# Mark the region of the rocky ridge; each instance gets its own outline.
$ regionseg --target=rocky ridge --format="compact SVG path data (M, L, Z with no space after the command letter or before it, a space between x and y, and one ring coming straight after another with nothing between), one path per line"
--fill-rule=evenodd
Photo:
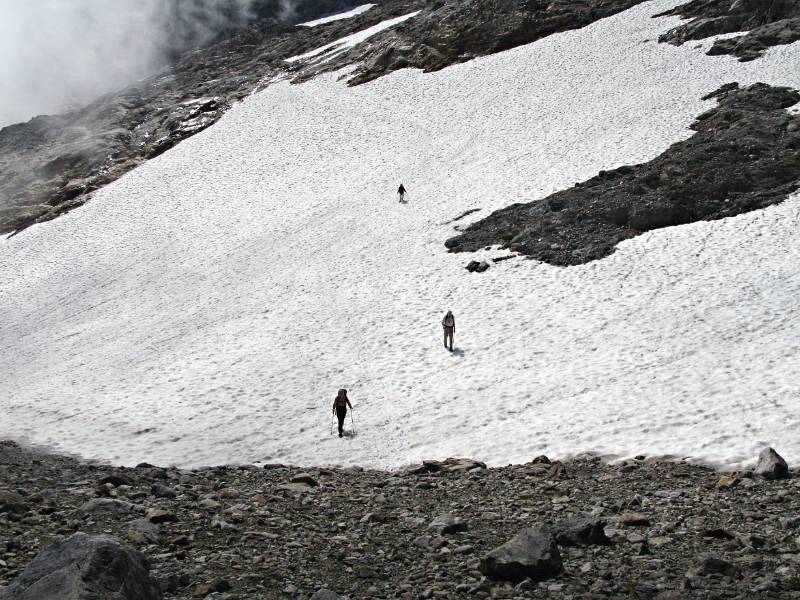
M716 40L707 53L709 55L734 55L744 62L757 59L770 47L792 43L800 39L800 0L694 0L657 16L679 16L689 19L688 23L676 27L659 37L659 41L679 45L691 40L699 40L723 34L744 33L724 39Z
M47 572L62 572L61 584L91 588L97 600L116 598L205 598L212 600L283 598L548 598L560 599L631 598L795 598L800 590L800 479L774 451L765 450L753 471L723 474L690 463L641 457L609 465L590 455L559 462L540 455L526 464L489 469L473 459L435 461L394 473L353 468L303 468L281 465L222 466L188 470L142 464L134 468L112 467L23 449L9 441L0 445L0 599L27 600L25 594ZM70 580L69 564L77 564L84 576ZM131 596L102 590L133 590Z
M725 85L704 99L717 98L718 106L698 116L692 128L696 133L688 139L674 144L650 162L601 172L596 176L571 188L529 203L515 204L497 211L467 227L456 236L447 240L445 244L453 252L475 251L485 246L498 245L548 263L563 266L580 264L605 257L614 251L619 242L650 230L702 220L720 219L767 207L782 201L800 187L800 117L784 110L800 101L800 92L758 83L741 90L736 83Z

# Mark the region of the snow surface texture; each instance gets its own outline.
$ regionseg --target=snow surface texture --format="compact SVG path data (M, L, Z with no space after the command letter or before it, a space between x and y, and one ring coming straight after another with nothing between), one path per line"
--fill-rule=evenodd
M207 464L262 461L395 467L426 458L472 456L496 464L589 451L616 456L669 454L728 465L752 459L765 444L773 444L790 462L800 461L797 383L800 377L800 198L735 218L658 230L626 242L608 259L565 269L515 257L479 275L463 270L471 255L446 253L442 242L454 232L446 222L470 208L482 208L463 222L509 204L545 196L605 169L652 159L674 142L692 135L687 125L714 104L698 98L729 81L800 86L800 43L770 49L764 59L747 63L652 41L679 19L650 19L674 3L657 1L577 30L430 74L407 69L351 89L331 74L300 85L278 82L238 105L213 126L106 187L86 207L0 242L0 370L3 376L0 435L120 463ZM355 408L355 435L343 440L330 435L330 406L338 387L347 387ZM456 317L455 353L443 349L440 321L448 308ZM409 204L399 204L394 193L401 180L412 194ZM476 254L478 258L507 254L495 249Z
M365 41L374 35L384 30L399 24L417 15L421 11L416 11L406 15L383 21L367 29L355 33L301 55L294 56L286 59L286 62L294 62L302 60L310 60L315 61L320 58L319 62L323 62Z
M374 4L365 4L353 8L310 21L299 24L297 26L313 27L331 22L355 17L365 12L374 6Z

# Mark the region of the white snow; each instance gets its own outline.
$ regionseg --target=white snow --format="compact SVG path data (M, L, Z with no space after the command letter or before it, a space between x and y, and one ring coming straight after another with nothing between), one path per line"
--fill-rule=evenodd
M298 24L298 26L313 27L324 24L340 20L349 19L364 13L376 5L374 4L365 4L356 7L310 21Z
M430 74L405 70L352 89L331 74L301 85L275 83L234 108L220 122L101 190L87 206L0 242L0 368L3 374L0 435L120 463L152 462L188 465L262 461L391 467L448 455L472 456L496 464L589 451L621 457L637 453L682 455L726 465L749 460L766 444L773 444L791 463L800 460L797 382L800 378L800 199L735 218L659 230L628 241L607 259L566 270L515 257L477 275L462 269L473 255L446 253L442 242L456 232L444 223L470 208L481 207L467 222L511 203L539 198L609 168L651 159L686 136L693 118L714 104L699 98L730 80L800 86L800 44L776 47L760 60L740 64L732 57L709 57L696 49L649 42L679 20L650 17L675 3L657 0L585 28ZM354 406L356 435L344 440L329 436L331 402L338 387L347 387ZM457 316L456 353L443 350L440 320L448 308ZM393 194L402 180L413 198L400 205ZM494 249L475 256L504 255Z
M322 57L321 63L365 41L374 35L401 23L417 15L421 11L416 11L405 15L384 21L373 26L340 39L303 54L287 58L285 62L293 62Z

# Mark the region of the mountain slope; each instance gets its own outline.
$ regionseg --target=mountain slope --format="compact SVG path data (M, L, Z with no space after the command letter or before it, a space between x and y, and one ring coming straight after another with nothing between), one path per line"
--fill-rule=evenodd
M796 196L778 206L729 219L659 230L622 243L613 256L566 270L518 258L504 261L479 276L463 270L464 257L447 253L441 242L452 234L452 217L478 207L464 225L509 204L542 197L619 165L648 161L690 134L689 125L716 101L700 99L730 81L800 87L797 44L776 47L752 63L704 55L704 45L675 47L654 41L679 19L651 17L675 4L658 0L573 31L432 73L404 70L354 88L328 73L298 86L278 80L229 111L217 123L102 189L88 206L0 243L0 369L5 375L1 434L129 464L145 460L192 465L257 460L394 466L433 456L468 453L495 463L525 460L544 451L559 456L583 450L623 455L641 452L678 454L725 463L747 460L765 443L775 444L789 461L800 459L794 390L800 367L797 257L800 203ZM338 387L351 389L357 435L345 441L329 437L329 405ZM457 315L456 353L443 351L439 321L449 307ZM411 193L408 205L398 204L392 194L401 180ZM495 257L507 253L488 249L475 257Z

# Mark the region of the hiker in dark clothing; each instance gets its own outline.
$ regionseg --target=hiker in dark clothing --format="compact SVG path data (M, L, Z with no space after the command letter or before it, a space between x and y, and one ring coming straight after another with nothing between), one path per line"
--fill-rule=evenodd
M402 183L401 183L398 189L399 202L403 202L407 201L405 199L406 191Z
M353 408L348 398L346 389L340 389L333 403L332 411L336 413L338 420L338 428L339 438L343 437L343 427L348 407Z
M452 353L453 349L453 342L455 327L455 323L454 318L452 311L448 310L442 322L443 327L444 331L444 345L446 349L448 346L448 338L449 340L449 349Z

